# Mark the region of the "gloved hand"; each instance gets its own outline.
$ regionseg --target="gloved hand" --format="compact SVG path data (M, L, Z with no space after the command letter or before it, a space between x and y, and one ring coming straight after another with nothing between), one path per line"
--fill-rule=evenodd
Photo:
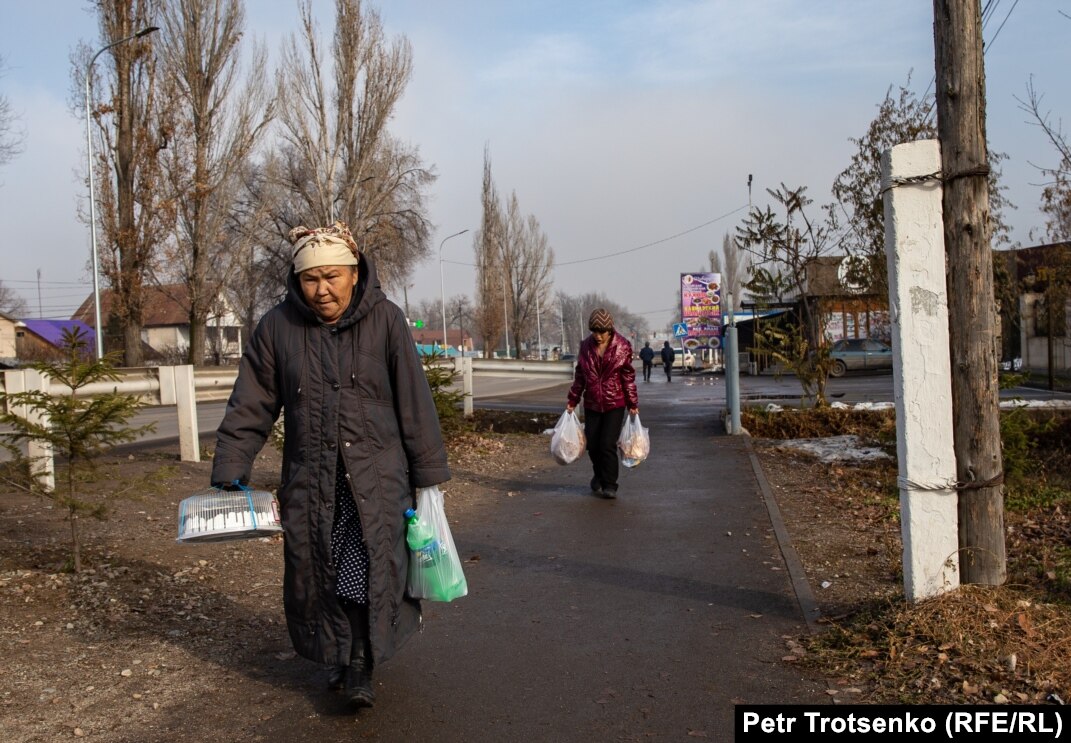
M231 483L213 482L211 487L230 492L239 491L243 490L242 484L239 480L235 480Z

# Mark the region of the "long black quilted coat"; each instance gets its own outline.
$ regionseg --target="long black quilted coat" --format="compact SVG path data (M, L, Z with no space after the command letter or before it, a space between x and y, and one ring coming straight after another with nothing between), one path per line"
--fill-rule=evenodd
M372 261L362 254L353 302L336 325L324 325L304 302L295 277L291 275L286 299L263 316L245 351L223 421L218 430L212 477L213 483L248 482L253 461L283 408L285 441L279 498L284 532L284 605L289 633L297 653L313 661L335 665L348 664L352 640L349 622L334 598L336 575L331 559L331 530L334 516L336 467L340 451L362 524L370 560L369 597L371 644L375 662L387 660L421 624L420 603L406 594L407 555L404 510L414 505L414 488L442 483L450 477L436 409L404 313L382 293Z

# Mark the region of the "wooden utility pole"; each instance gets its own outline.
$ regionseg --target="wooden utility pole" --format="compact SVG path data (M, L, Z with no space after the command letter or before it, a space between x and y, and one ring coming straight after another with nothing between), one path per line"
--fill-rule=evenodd
M990 241L984 71L980 0L934 0L934 21L938 130L942 153L943 219L946 248L956 471L959 484L958 518L961 582L998 586L1007 580L1003 509L1003 481L999 421L999 397L995 316Z

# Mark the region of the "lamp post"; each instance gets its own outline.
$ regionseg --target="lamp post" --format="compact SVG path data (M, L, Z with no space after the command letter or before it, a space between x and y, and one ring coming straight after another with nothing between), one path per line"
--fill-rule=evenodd
M445 304L445 293L443 273L443 259L442 252L445 242L454 237L467 233L469 229L466 229L448 236L441 241L439 251L440 274L441 292L441 301L443 332L443 344L444 354L447 355L447 330Z
M99 261L96 235L92 137L91 132L91 90L92 68L97 58L106 51L116 46L160 30L155 26L149 26L132 35L128 36L103 47L96 52L87 64L85 74L85 98L86 120L87 155L89 190L90 222L93 272L94 306L95 317L96 357L99 361L103 356L103 330L101 320L101 308L99 278Z

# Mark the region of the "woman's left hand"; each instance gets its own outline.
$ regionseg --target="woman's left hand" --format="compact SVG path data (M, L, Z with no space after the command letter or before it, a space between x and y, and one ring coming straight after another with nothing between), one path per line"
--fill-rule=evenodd
M638 415L639 410L638 406L629 411L630 415L634 416Z

